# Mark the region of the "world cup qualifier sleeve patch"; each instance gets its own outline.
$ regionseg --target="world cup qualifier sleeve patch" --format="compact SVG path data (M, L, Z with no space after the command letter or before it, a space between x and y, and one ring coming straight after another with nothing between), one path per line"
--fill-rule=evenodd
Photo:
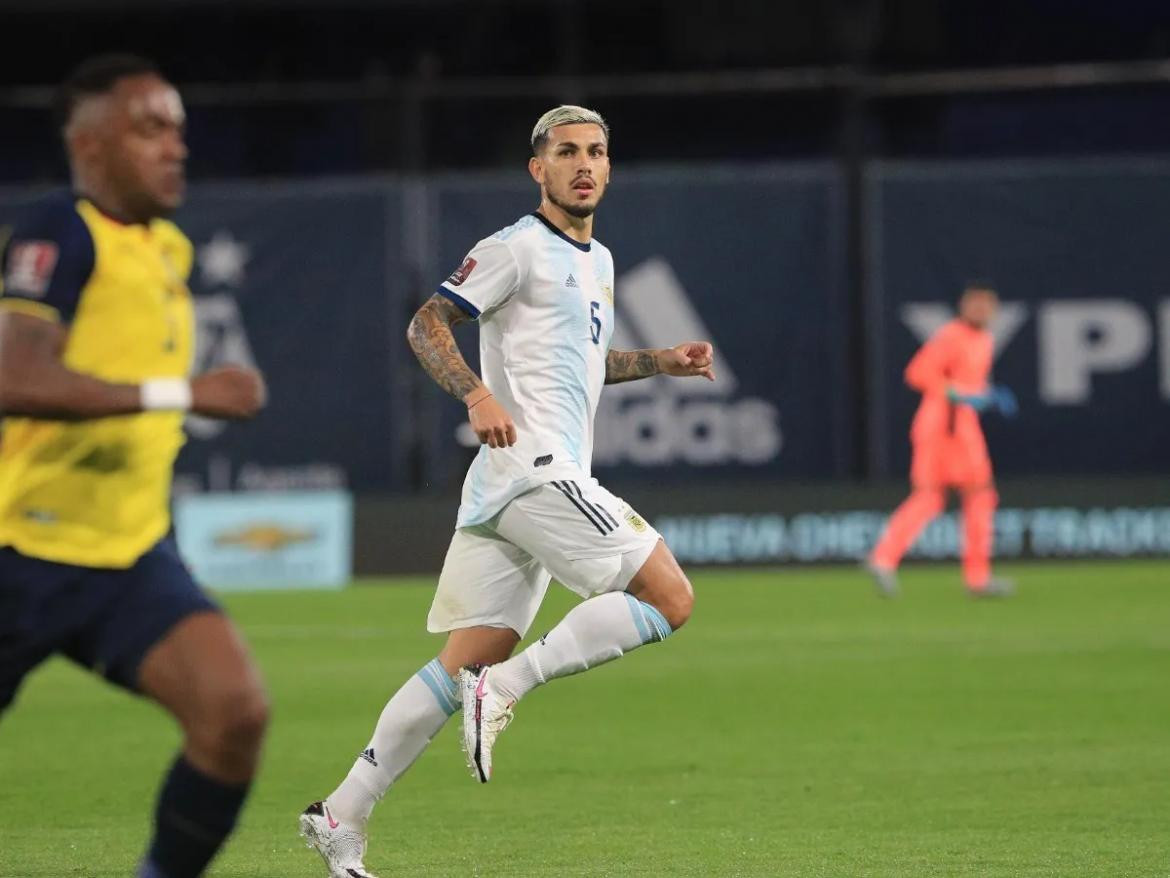
M12 294L21 295L33 298L43 298L47 292L58 260L59 250L58 245L52 241L16 241L10 246L7 256L7 265L4 277L4 287Z
M455 270L446 281L453 286L459 286L465 282L477 265L477 261L468 255L460 267Z
M7 242L0 241L0 304L44 316L70 322L95 265L95 253L92 235L71 199L53 195L31 208L22 220L13 227Z

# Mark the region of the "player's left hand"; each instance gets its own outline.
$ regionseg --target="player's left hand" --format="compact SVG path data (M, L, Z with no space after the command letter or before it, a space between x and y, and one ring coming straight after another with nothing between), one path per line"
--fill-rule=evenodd
M194 413L217 419L238 420L253 418L267 403L267 389L263 376L258 370L232 365L226 365L214 368L195 377L190 382L192 398L191 409Z
M686 342L658 352L658 363L661 373L679 377L703 376L710 381L715 381L715 374L713 370L713 346L707 342Z

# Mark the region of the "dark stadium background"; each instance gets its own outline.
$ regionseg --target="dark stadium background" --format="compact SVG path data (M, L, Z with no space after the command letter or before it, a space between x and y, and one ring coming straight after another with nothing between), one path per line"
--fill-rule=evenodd
M192 419L176 477L179 547L241 629L274 704L263 768L236 835L208 875L218 878L315 878L325 870L296 834L297 813L333 788L363 747L387 697L440 648L424 626L472 449L459 441L465 413L423 374L405 342L406 321L475 242L537 206L525 165L532 123L561 101L596 107L612 121L614 177L594 230L615 256L619 348L708 337L717 348L719 383L655 380L608 387L598 421L595 474L661 530L695 586L695 617L666 642L544 688L520 705L487 789L467 778L453 721L374 813L366 864L376 875L967 878L1166 878L1170 708L1170 245L1170 4L1164 0L282 0L0 0L0 240L32 199L66 179L51 107L54 85L87 54L123 49L154 57L182 91L189 112L190 198L176 218L196 246L197 369L229 361L257 364L269 376L270 405L255 422L224 426ZM57 657L35 672L0 723L0 878L125 878L140 859L159 776L179 740L168 716ZM882 602L857 564L907 489L908 427L917 399L901 382L902 367L970 278L992 279L1003 295L994 374L1020 397L1017 419L984 418L1002 500L996 523L996 572L1018 586L1010 601L974 600L964 594L955 510L927 529L900 575L901 598ZM526 638L531 642L558 624L577 596L553 586Z
M1170 554L1170 319L1164 239L1170 220L1170 6L1159 2L860 0L856 2L349 2L3 2L8 51L0 55L0 225L66 173L50 107L54 83L88 53L123 49L154 57L183 91L190 115L192 199L179 218L204 256L193 279L206 339L202 365L247 353L269 374L274 402L260 422L215 433L197 425L180 467L179 491L344 487L356 495L356 572L433 571L449 534L467 450L456 443L460 411L429 385L401 340L406 319L474 242L536 204L523 169L531 123L560 101L593 105L612 121L615 182L596 231L661 307L685 298L736 379L708 395L670 389L616 397L598 435L607 450L596 472L660 525L685 560L717 563L845 560L859 557L903 489L913 396L900 385L900 370L927 327L970 276L993 278L1014 310L996 374L1018 392L1024 409L1016 422L987 421L1001 482L1000 550L1008 558ZM927 533L920 556L946 558L956 548L953 522ZM634 321L634 338L652 340L653 326Z

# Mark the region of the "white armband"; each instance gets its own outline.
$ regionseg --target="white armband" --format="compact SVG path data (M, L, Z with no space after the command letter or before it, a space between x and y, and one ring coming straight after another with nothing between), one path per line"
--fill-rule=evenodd
M191 409L192 395L190 384L185 378L156 378L143 381L140 386L140 397L142 409L146 411L162 410L185 411Z

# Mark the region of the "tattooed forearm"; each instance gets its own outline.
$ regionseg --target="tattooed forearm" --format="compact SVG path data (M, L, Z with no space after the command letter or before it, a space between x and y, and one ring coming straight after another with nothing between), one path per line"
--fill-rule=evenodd
M461 400L469 393L482 385L480 379L467 365L457 346L450 327L469 319L457 305L436 293L419 309L409 325L407 335L409 343L424 369L446 392Z
M622 351L610 350L607 355L605 384L619 383L658 375L660 371L654 350Z

